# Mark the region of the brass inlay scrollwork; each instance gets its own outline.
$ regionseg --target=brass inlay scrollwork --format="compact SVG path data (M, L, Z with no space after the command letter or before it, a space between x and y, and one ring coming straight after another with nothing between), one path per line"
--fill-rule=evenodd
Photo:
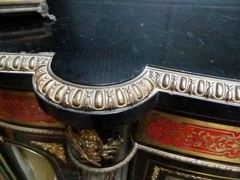
M170 149L173 151L177 152L190 154L195 156L207 158L213 160L223 161L231 163L240 163L240 128L235 126L224 125L183 117L178 116L162 112L155 111L151 111L144 119L140 125L138 130L137 137L138 141L166 149Z
M113 159L113 154L115 154L120 147L123 141L121 137L120 136L115 140L112 139L114 138L109 138L107 143L103 145L103 142L96 132L93 130L83 130L77 133L75 133L69 126L68 130L68 134L67 134L73 146L78 152L80 154L81 160L83 160L92 164L98 167L101 167L100 161L101 163L102 159Z
M46 151L47 151L55 155L56 155L56 157L60 159L64 162L66 163L67 162L66 160L65 151L63 145L56 143L48 143L33 141L31 141L31 143L36 145L39 146Z

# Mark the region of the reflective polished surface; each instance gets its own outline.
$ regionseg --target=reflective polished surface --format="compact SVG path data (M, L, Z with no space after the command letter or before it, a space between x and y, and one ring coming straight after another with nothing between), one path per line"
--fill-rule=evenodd
M46 39L39 41L33 40L30 44L26 45L23 41L13 43L13 38L0 42L0 50L6 52L19 52L23 51L32 53L45 52L52 52L56 53L51 66L53 73L58 77L72 83L86 85L104 85L115 84L126 81L138 75L142 72L146 65L157 67L162 67L195 73L232 79L240 79L239 71L240 67L239 55L240 49L240 16L239 1L216 1L212 2L206 1L184 1L180 3L177 1L155 1L151 0L145 1L95 1L73 0L67 1L61 0L57 2L53 1L48 2L51 13L56 15L57 21L52 24L52 35ZM37 15L29 16L8 17L1 15L0 22L5 22L0 25L2 33L7 32L11 29L23 29L39 24L44 24L48 20L42 20Z

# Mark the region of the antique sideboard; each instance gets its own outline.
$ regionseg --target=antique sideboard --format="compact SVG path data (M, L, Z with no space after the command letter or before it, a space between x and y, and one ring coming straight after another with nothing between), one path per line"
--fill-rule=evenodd
M87 0L51 0L47 1L37 1L20 4L0 3L0 139L0 180L124 180L184 180L188 179L207 180L240 180L240 25L240 2L236 0L141 0L101 0L97 1ZM39 9L43 2L46 8L43 13Z

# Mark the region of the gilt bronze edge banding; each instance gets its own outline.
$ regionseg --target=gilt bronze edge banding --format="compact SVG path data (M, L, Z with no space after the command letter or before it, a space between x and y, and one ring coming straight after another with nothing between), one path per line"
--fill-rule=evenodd
M137 143L136 142L131 152L130 153L124 160L117 164L113 166L104 168L96 168L85 165L79 162L74 156L71 152L70 146L68 144L67 152L68 150L68 154L70 158L76 165L84 170L91 172L98 173L104 173L111 172L123 167L125 165L132 159L136 152L138 147Z
M0 127L6 128L12 130L21 132L30 133L36 134L34 133L42 134L57 135L63 135L63 131L59 130L51 130L41 129L35 128L25 127L21 127L16 125L8 124L10 123L1 122L0 120Z
M53 57L54 53L45 53L31 54L23 52L19 53L10 53L0 52L0 72L7 73L22 73L26 74L26 73L30 74L34 74L36 67L41 64L45 62L50 61Z
M228 171L236 172L240 172L240 168L237 166L226 165L218 163L210 162L202 160L192 158L188 157L186 157L174 154L155 149L142 145L138 144L138 149L153 154L166 158L174 160L179 161L186 163L192 164L205 167L211 168Z
M184 173L176 171L175 171L165 168L157 166L155 166L153 170L152 177L151 175L151 180L157 180L160 173L165 172L170 174L171 175L176 175L181 178L186 178L194 180L215 180L213 179L202 177L195 175Z
M213 102L238 106L240 105L240 83L228 80L223 80L215 78L206 77L162 69L154 68L147 66L141 74L135 78L127 82L109 86L84 86L70 83L58 78L51 72L50 63L40 66L38 66L34 75L34 84L38 92L39 93L54 103L61 106L78 110L99 111L119 109L131 106L142 102L155 95L156 93L161 92L182 96L205 100Z
M45 98L57 105L77 110L100 111L118 109L120 109L140 103L160 92L203 100L235 106L240 106L240 82L196 75L184 72L180 72L146 66L144 70L141 74L127 82L106 86L85 86L68 82L55 76L51 70L51 61L55 53L42 53L36 54L18 53L0 53L0 72L29 72L34 74L34 78L33 83L35 87L35 90Z

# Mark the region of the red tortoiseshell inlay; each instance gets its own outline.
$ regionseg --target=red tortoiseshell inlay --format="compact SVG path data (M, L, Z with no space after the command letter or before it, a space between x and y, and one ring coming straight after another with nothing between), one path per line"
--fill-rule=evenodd
M189 123L172 119L165 116L159 116L156 114L151 114L150 118L151 120L150 124L148 125L147 130L149 140L157 142L162 147L169 146L184 150L200 153L202 153L210 155L221 156L228 158L240 158L240 131L228 130L226 125L226 129L222 128L221 129L212 127L208 125L204 126L193 123Z
M45 113L43 111L39 106L35 97L33 93L29 93L19 92L10 91L10 93L6 91L0 91L0 119L7 121L15 122L19 123L28 124L39 126L61 126L59 122L49 116Z

